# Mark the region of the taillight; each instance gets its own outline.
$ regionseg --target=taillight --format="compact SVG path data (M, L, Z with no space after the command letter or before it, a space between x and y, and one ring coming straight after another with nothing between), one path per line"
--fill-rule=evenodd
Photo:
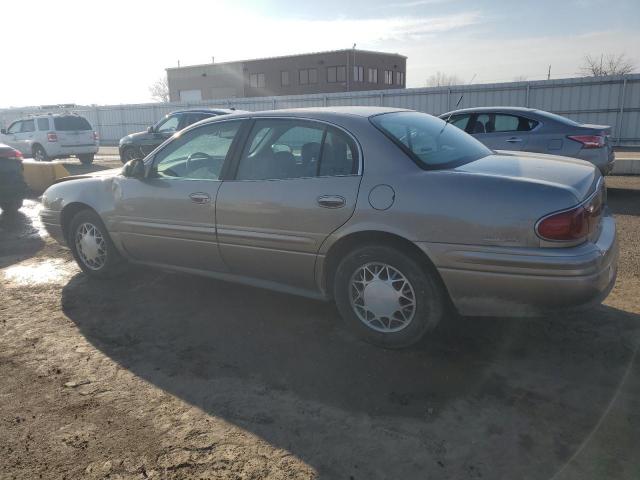
M539 220L536 226L536 232L538 236L545 240L554 241L575 241L584 239L597 229L604 204L604 187L599 187L596 193L587 201L571 209L546 216Z
M23 157L22 153L20 151L13 149L7 149L3 151L0 151L0 158L13 159L22 159Z
M50 142L57 142L57 135L55 132L51 132L47 134L47 140Z
M94 140L97 142L99 140L99 136L97 132L94 131L93 134Z
M582 144L584 149L589 149L600 148L604 147L605 143L605 137L601 135L577 135L573 136L568 136L569 139L576 141Z

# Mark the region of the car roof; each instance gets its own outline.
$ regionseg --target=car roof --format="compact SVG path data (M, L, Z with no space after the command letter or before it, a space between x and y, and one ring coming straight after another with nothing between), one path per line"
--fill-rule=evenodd
M186 109L173 111L168 114L169 115L181 114L188 113L199 113L215 115L219 115L237 113L245 113L245 111L232 109L216 109L198 108L193 109Z
M338 120L342 118L367 118L380 114L398 112L406 112L412 110L388 107L358 106L337 106L333 107L321 107L299 108L260 111L254 112L234 112L224 118L249 118L272 117L276 116L297 117L310 119L327 120ZM212 118L201 122L202 123L213 120Z
M491 112L497 112L520 113L535 113L539 110L525 107L501 106L493 106L491 107L474 107L454 110L441 114L440 117L447 115L454 114L472 113Z

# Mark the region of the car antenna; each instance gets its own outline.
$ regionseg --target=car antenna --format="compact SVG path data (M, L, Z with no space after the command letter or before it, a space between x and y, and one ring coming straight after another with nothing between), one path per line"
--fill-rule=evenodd
M449 123L449 121L454 112L457 108L461 102L463 98L464 94L461 94L461 95L453 110L450 112L445 122L445 124L441 130L439 134L441 134Z

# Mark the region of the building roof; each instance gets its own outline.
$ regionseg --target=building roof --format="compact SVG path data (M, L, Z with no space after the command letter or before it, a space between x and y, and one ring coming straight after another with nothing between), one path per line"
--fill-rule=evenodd
M408 57L397 53L393 53L358 49L341 49L335 50L314 52L277 56L248 59L223 62L217 62L176 67L169 67L164 70L180 70L192 68L196 68L209 67L213 65L223 65L261 61L289 58L301 57L313 55L318 55L338 53L348 53L350 52L381 55L396 56L400 58L407 59Z

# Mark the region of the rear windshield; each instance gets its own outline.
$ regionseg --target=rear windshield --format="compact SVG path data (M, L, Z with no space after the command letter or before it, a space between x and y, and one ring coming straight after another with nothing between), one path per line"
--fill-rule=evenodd
M58 131L77 131L92 130L92 128L88 121L85 118L77 116L66 116L62 117L54 117L54 129Z
M582 124L566 117L549 112L543 111L538 110L537 113L541 116L545 117L568 126L581 126Z
M428 169L436 169L450 168L465 164L486 156L493 152L477 140L463 131L451 125L447 125L443 120L423 113L413 112L398 112L378 115L371 118L371 122L383 132L422 167Z

